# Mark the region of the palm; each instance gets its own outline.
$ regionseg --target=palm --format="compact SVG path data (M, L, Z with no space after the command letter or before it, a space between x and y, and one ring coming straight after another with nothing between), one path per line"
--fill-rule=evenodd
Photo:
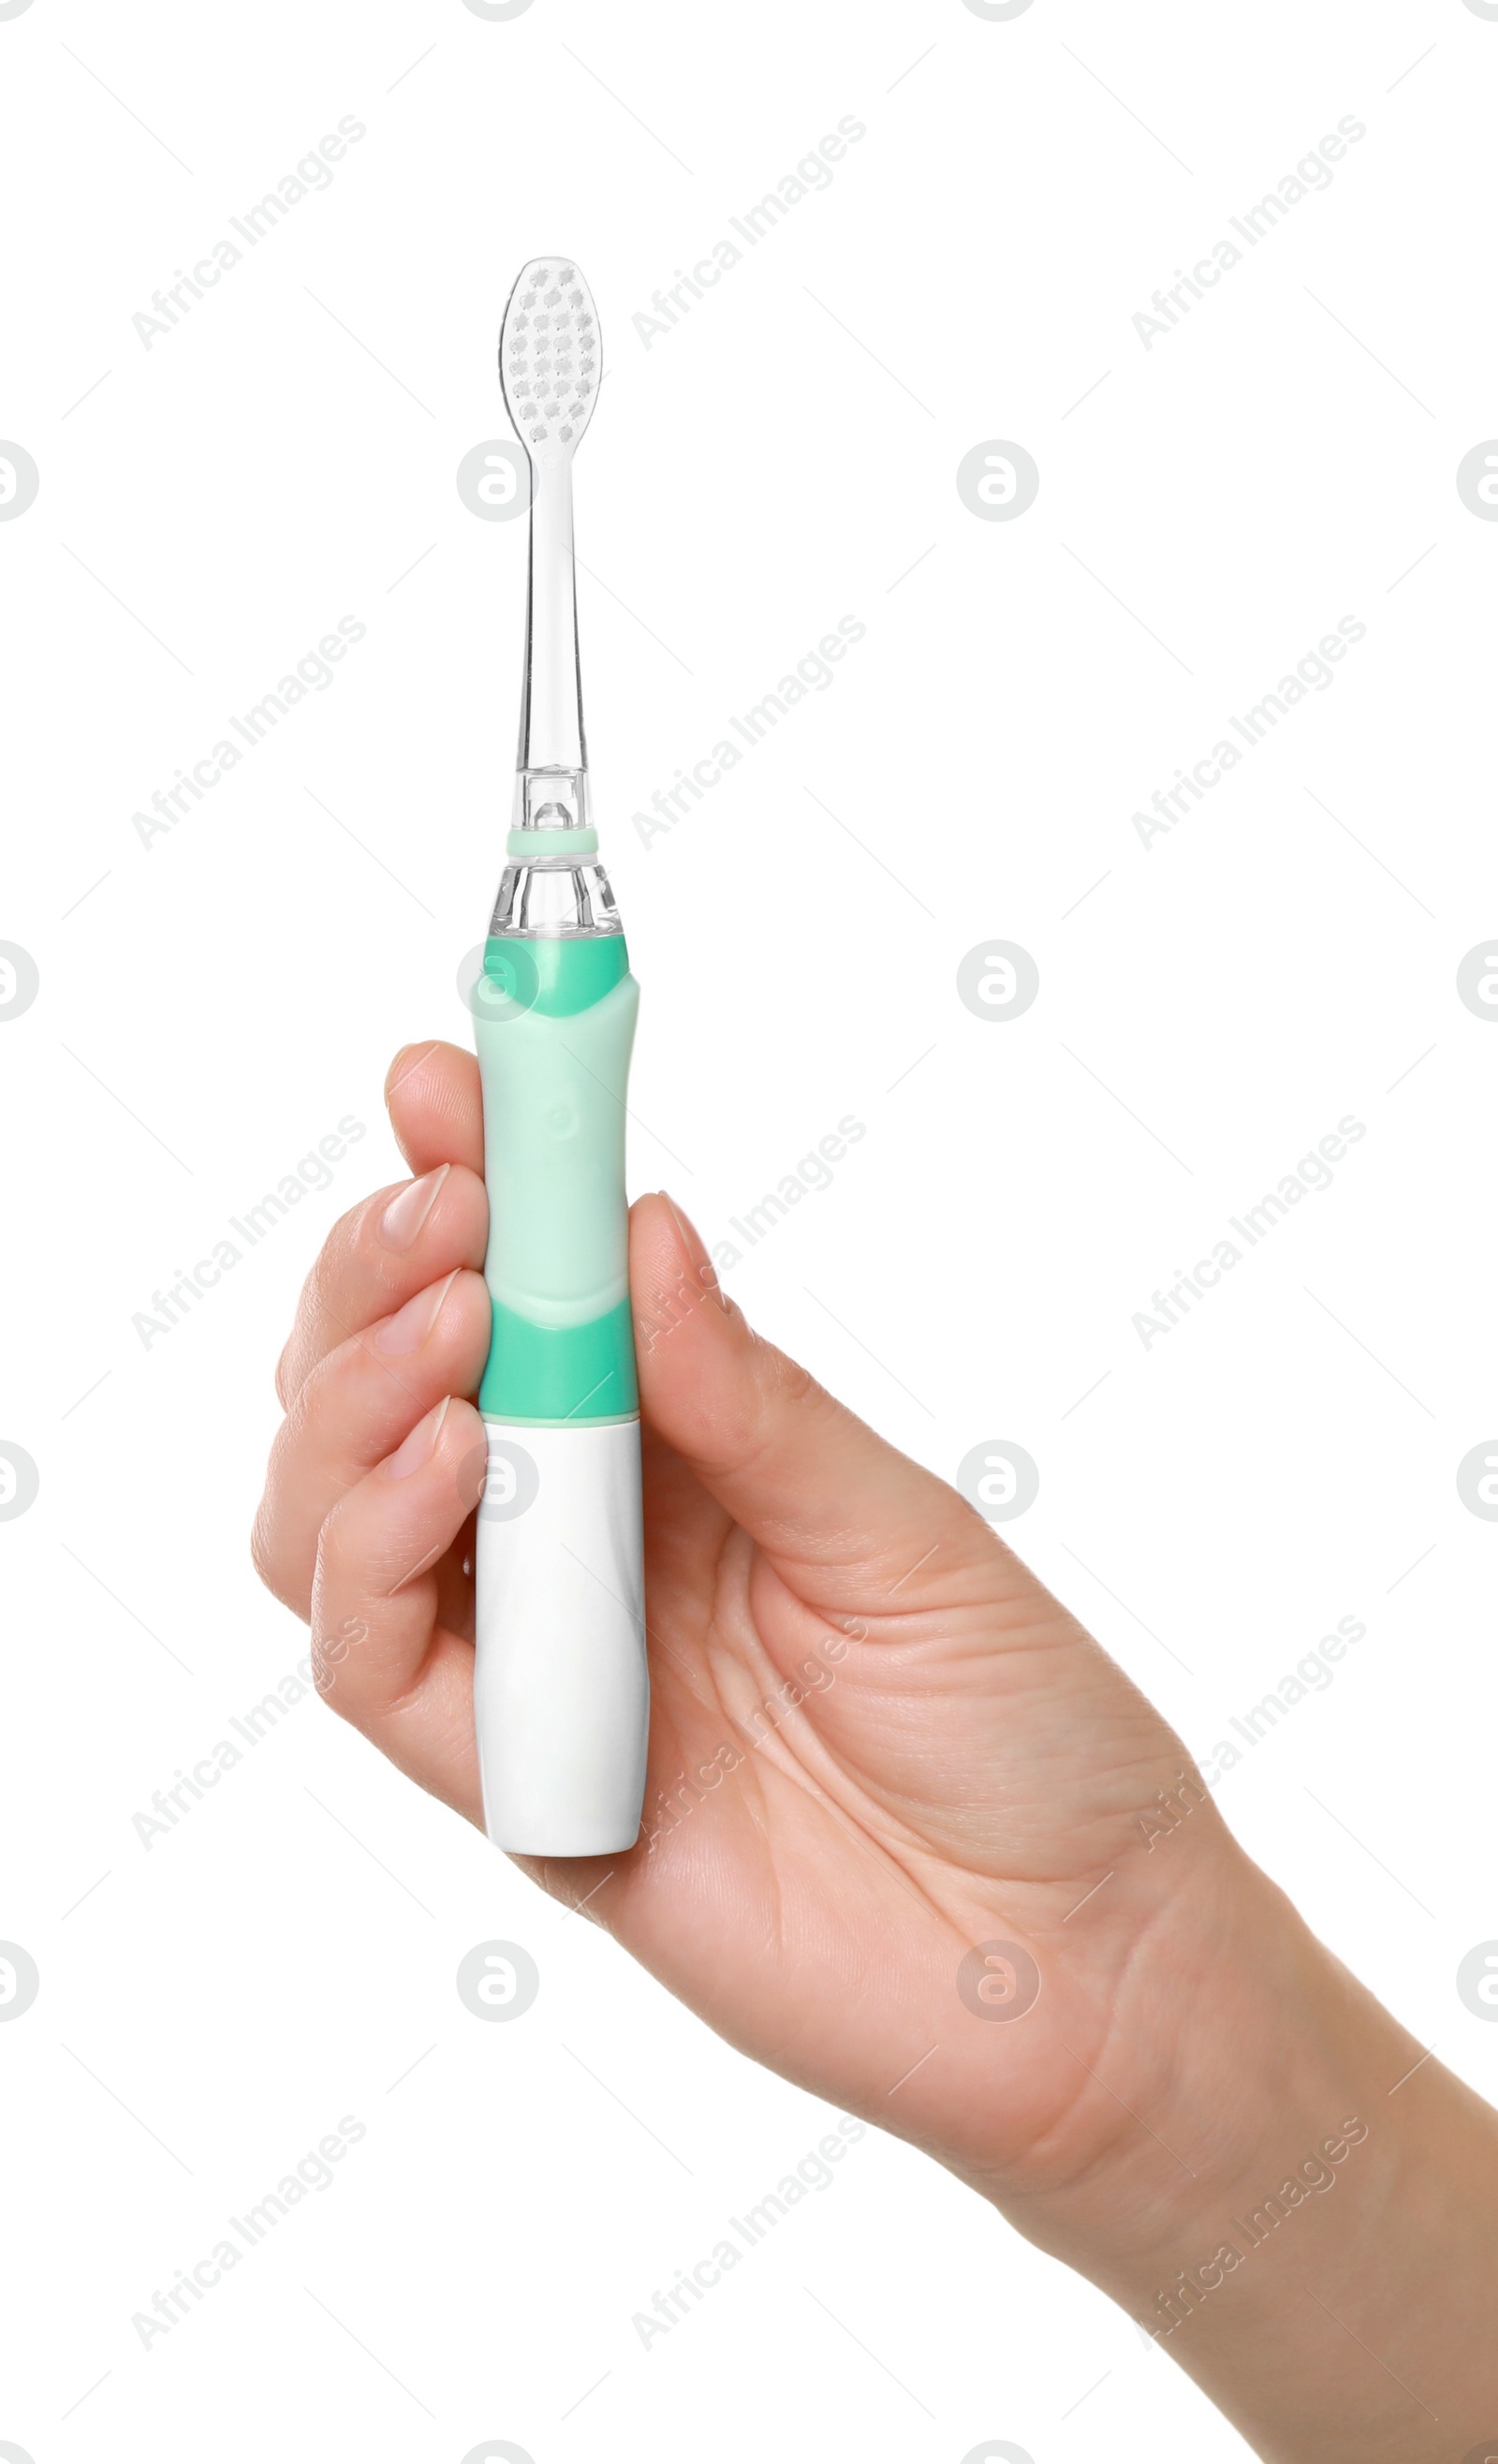
M946 2144L954 2163L1000 2160L1016 2186L1037 2143L1067 2171L1150 2093L1136 2055L1121 2062L1108 2050L1115 2019L1122 2043L1150 2044L1117 1991L1139 1929L1140 1871L1116 1890L1119 1865L1147 1862L1136 1817L1184 1768L1180 1748L1159 1718L1073 1621L974 1523L966 1566L917 1572L879 1614L867 1605L884 1572L850 1565L832 1582L757 1546L662 1440L647 1441L647 1595L652 1691L650 1773L643 1839L626 1857L582 1861L521 1860L558 1896L580 1901L638 1957L734 2043L821 2095L876 2113L886 2127ZM958 1995L956 1971L966 1953L996 1939L1031 1946L1044 1973L1039 2000L1014 2024L985 2024ZM1117 1898L1068 1933L1068 1914L1111 1871ZM1078 2145L1065 2148L1066 2116L1075 2112Z

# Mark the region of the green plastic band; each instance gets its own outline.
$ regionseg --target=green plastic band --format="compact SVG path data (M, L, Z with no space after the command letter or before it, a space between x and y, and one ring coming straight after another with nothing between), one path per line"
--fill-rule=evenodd
M486 942L484 970L487 985L477 986L471 1002L476 1016L499 1016L534 1011L546 1016L571 1016L590 1008L628 974L628 955L623 936L619 934L583 938L546 938L501 935Z
M503 1420L583 1426L636 1418L640 1402L628 1300L602 1316L576 1327L550 1328L537 1325L496 1302L492 1307L491 1349L478 1397L481 1414Z
M597 831L590 826L575 828L543 828L509 829L506 851L512 859L532 860L540 858L584 856L595 854L598 845Z

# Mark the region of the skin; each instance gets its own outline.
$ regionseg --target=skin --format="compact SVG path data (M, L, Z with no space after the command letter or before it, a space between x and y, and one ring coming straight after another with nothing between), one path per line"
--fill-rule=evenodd
M804 2087L919 2145L1147 2325L1265 2458L1294 2464L1482 2464L1498 2440L1498 2121L1344 1970L1230 1837L1179 1739L1124 1675L954 1490L894 1450L751 1329L720 1288L698 1236L662 1193L632 1209L630 1257L643 1420L651 1737L645 1828L635 1849L608 1859L519 1860L545 1889L585 1910L731 2043ZM488 1343L479 1076L471 1055L431 1044L397 1055L385 1098L414 1180L380 1191L337 1223L309 1280L276 1377L284 1409L252 1545L263 1580L310 1625L320 1691L414 1781L477 1824L482 1818L472 1725L472 1517L485 1441L473 1401Z

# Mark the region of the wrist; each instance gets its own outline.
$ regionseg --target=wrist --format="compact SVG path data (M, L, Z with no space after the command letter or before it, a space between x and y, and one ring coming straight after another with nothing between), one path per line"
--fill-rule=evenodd
M1406 2106L1395 2092L1422 2060L1422 2050L1310 1932L1289 1903L1255 1871L1240 1928L1223 1944L1225 1958L1191 2002L1190 2025L1201 2051L1183 2071L1161 2128L1192 2167L1161 2208L1160 2234L1100 2240L1098 2278L1166 2348L1185 2345L1192 2321L1205 2325L1211 2296L1241 2276L1246 2296L1254 2259L1273 2247L1284 2226L1357 2212L1367 2221L1394 2205L1404 2168Z
M1455 2464L1477 2440L1498 2433L1498 2356L1491 2356L1490 2321L1498 2279L1498 2117L1438 2063L1311 1933L1281 1893L1245 1859L1242 1881L1180 2007L1161 2019L1181 2058L1168 2091L1094 2179L1015 2222L1107 2292L1195 2379L1264 2456L1293 2464Z

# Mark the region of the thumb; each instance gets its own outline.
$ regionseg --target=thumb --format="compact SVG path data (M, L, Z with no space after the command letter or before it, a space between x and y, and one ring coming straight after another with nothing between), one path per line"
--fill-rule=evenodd
M642 1414L804 1597L835 1590L838 1603L872 1613L955 1604L1031 1588L1030 1576L955 1490L880 1439L801 1367L751 1330L740 1309L723 1293L700 1235L663 1192L641 1199L631 1212L630 1270Z

